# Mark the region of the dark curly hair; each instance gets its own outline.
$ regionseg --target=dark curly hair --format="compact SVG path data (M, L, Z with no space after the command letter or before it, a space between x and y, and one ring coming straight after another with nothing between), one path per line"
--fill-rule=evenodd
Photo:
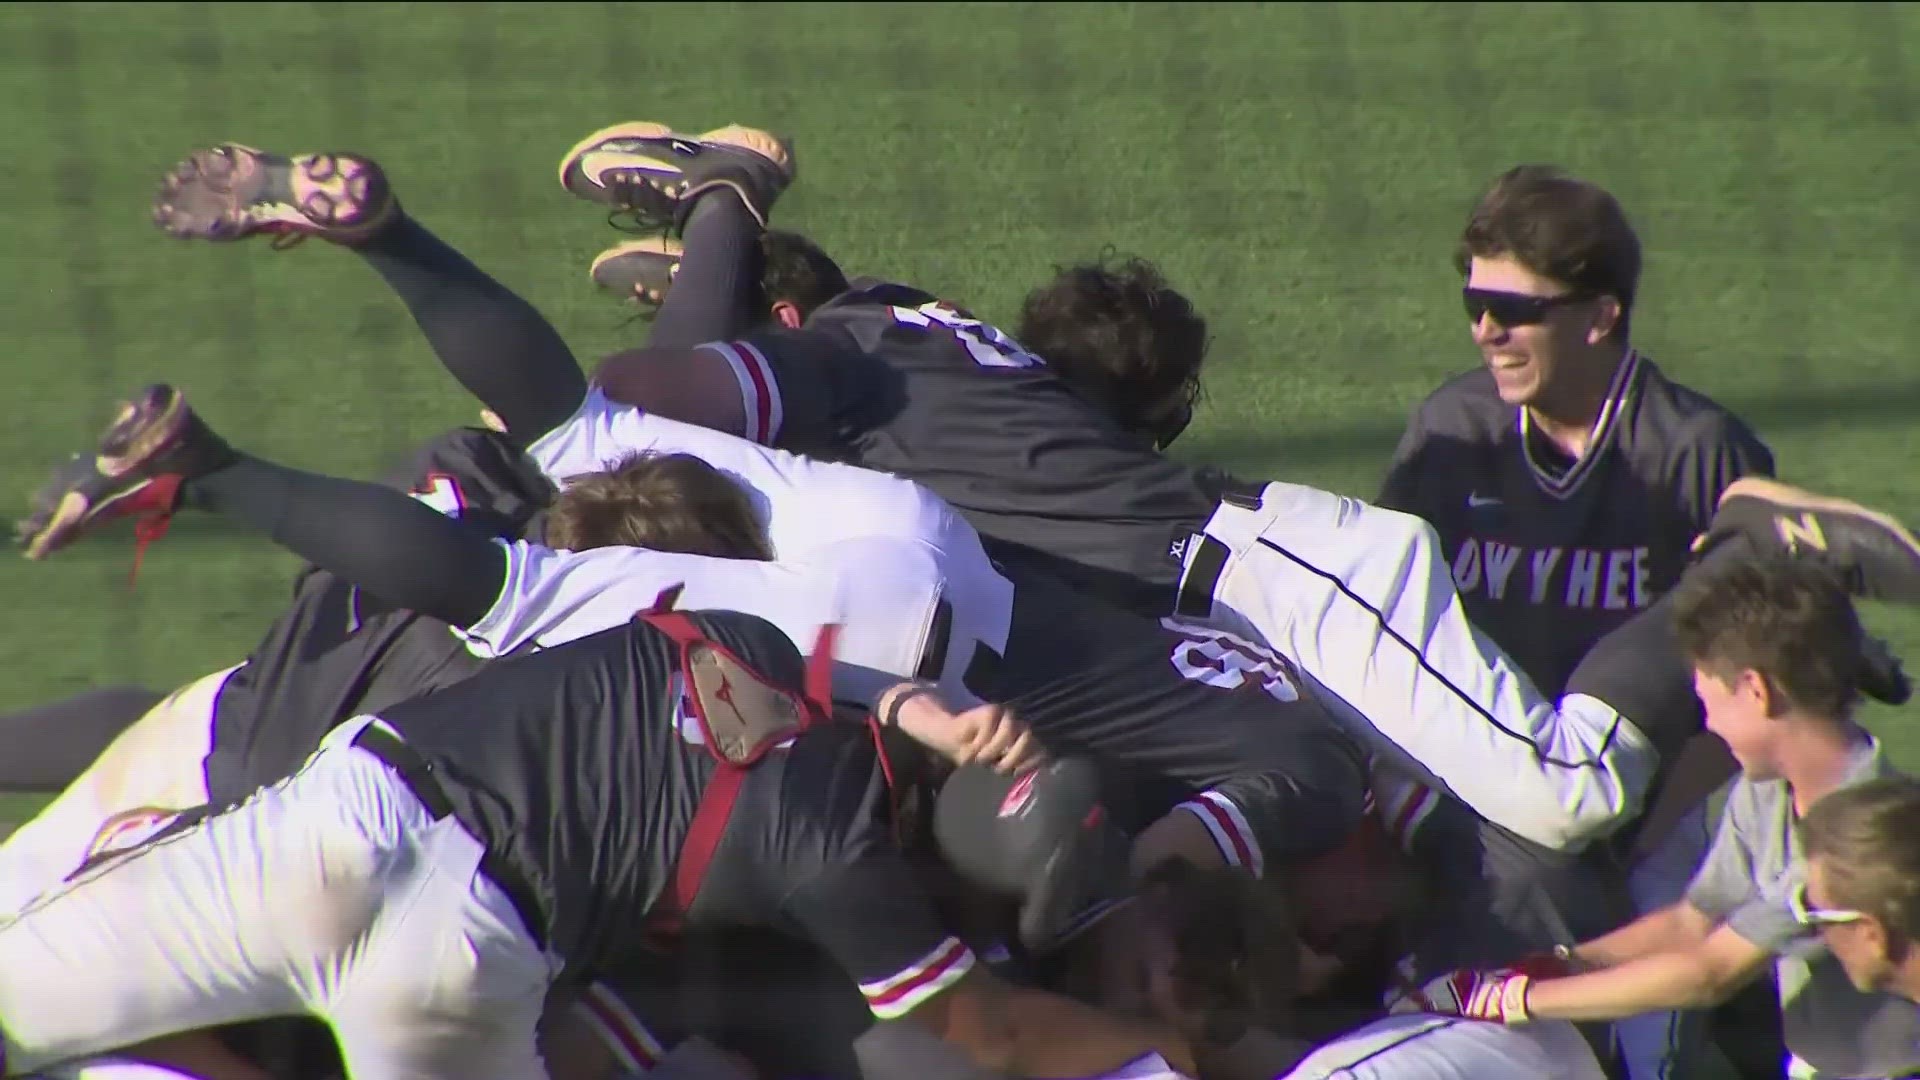
M1053 280L1027 294L1015 337L1079 391L1094 400L1129 429L1143 433L1162 447L1173 441L1189 421L1200 390L1199 373L1209 346L1208 325L1189 299L1171 286L1154 263L1135 257L1119 257L1108 252L1097 261L1060 268Z
M797 306L803 318L848 288L848 279L840 267L817 243L799 233L768 229L761 237L763 264L761 279L762 303L758 306L764 311L775 301L786 300Z
M1284 1031L1298 989L1300 949L1292 915L1275 895L1244 871L1232 868L1204 869L1177 857L1163 860L1147 871L1137 896L1146 916L1169 934L1175 949L1174 975L1182 1011L1201 1025L1196 1037L1205 1045L1224 1046L1237 1040L1253 1025Z

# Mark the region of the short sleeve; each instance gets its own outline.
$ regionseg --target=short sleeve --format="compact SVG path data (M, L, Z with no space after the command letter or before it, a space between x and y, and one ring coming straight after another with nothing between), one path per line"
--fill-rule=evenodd
M776 329L759 332L745 339L702 345L724 357L732 369L743 399L746 438L762 444L800 451L835 446L848 435L846 418L858 412L863 401L878 390L879 382L871 377L873 365L847 341L823 332Z
M1776 955L1785 952L1792 943L1808 934L1793 914L1791 895L1799 880L1797 875L1789 873L1754 889L1752 898L1727 916L1725 922L1729 928L1756 947Z
M783 911L804 936L822 949L857 983L875 1017L890 1019L905 1015L963 978L978 962L969 947L945 929L905 861L883 837L874 836L860 842L808 882L789 893Z
M1411 414L1390 462L1376 503L1385 508L1411 513L1419 513L1417 496L1426 465L1429 432L1427 426L1428 403L1423 401Z
M1680 446L1673 474L1674 494L1692 532L1704 532L1710 523L1722 493L1735 481L1746 476L1772 477L1775 465L1771 452L1748 427L1736 417L1726 413L1711 413L1694 424L1685 443Z
M1735 912L1754 900L1759 891L1755 882L1752 853L1746 835L1754 824L1754 793L1750 784L1743 780L1738 782L1729 797L1712 845L1688 887L1685 898L1687 903L1714 921L1724 921Z
M1360 764L1326 739L1323 753L1304 758L1295 772L1247 772L1224 780L1180 804L1178 808L1198 816L1227 862L1260 877L1267 866L1322 855L1339 847L1361 820L1365 810L1365 781ZM1303 748L1314 749L1317 743L1302 741Z

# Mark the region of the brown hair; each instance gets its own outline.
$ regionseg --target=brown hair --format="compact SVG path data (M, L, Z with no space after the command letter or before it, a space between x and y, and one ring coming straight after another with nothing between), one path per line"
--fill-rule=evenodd
M1673 621L1681 652L1693 665L1729 683L1747 669L1761 674L1773 694L1801 710L1837 721L1849 717L1857 700L1857 683L1864 666L1865 632L1842 582L1815 562L1775 554L1765 558L1731 561L1684 576L1674 595Z
M1585 294L1615 296L1621 306L1620 330L1627 326L1642 268L1641 244L1617 199L1606 190L1552 165L1519 165L1499 176L1473 209L1456 250L1455 265L1462 274L1467 273L1472 258L1511 257L1530 270Z
M1283 1030L1298 990L1300 947L1291 914L1274 893L1240 869L1200 867L1179 857L1168 857L1150 869L1141 884L1138 901L1173 940L1176 956L1173 974L1179 989L1181 1008L1203 1022L1203 1041L1217 1046L1233 1042L1251 1025Z
M1920 780L1899 776L1874 779L1830 794L1818 800L1798 824L1806 858L1820 860L1834 904L1873 915L1891 932L1911 940L1920 939L1920 833L1914 826L1920 819Z
M772 560L772 551L746 490L702 459L685 454L640 453L626 458L607 470L571 480L549 509L544 528L545 544L556 549L575 550L625 546L737 559Z

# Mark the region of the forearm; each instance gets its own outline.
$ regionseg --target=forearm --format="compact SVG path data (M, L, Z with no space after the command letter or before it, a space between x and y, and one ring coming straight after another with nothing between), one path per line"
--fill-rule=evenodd
M1701 913L1683 901L1647 915L1608 934L1573 948L1573 960L1584 969L1609 968L1657 954L1690 950L1702 944L1713 929L1713 923Z
M1192 1049L1175 1031L1161 1024L1123 1020L1059 995L1039 991L1015 990L1008 1003L1013 1032L1011 1052L1001 1071L1020 1077L1091 1077L1105 1074L1147 1054L1158 1053L1183 1076L1196 1075Z
M1650 1012L1707 1008L1723 1003L1740 987L1738 982L1721 977L1694 952L1663 952L1583 975L1532 982L1527 991L1526 1009L1533 1019L1562 1019L1577 1022L1609 1021Z

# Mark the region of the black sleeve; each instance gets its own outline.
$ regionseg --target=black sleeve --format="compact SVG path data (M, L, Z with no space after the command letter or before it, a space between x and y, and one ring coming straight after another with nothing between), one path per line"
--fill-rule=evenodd
M741 386L747 421L747 439L799 452L833 448L859 432L859 418L885 379L875 362L836 333L772 328L718 347L727 352Z
M1774 459L1768 447L1739 419L1727 413L1708 413L1695 422L1679 446L1671 476L1678 504L1694 534L1706 531L1721 495L1732 482L1746 476L1774 476Z
M766 789L767 845L759 848L757 874L776 885L777 918L790 932L819 948L858 985L872 1013L883 1020L901 1016L961 979L975 964L974 954L945 926L895 842L892 809L894 795L870 733L856 725L828 725L800 737L781 763L779 785Z
M1341 738L1298 739L1289 769L1236 774L1181 803L1179 809L1194 813L1207 828L1227 862L1261 876L1267 866L1283 866L1293 860L1315 857L1338 846L1358 825L1366 808L1365 774L1360 759Z
M1410 415L1388 467L1375 503L1383 507L1410 513L1420 513L1415 501L1420 480L1426 468L1429 447L1427 421L1431 397L1416 407Z
M960 939L947 931L892 841L876 829L845 845L834 862L788 895L782 911L802 935L823 949L858 985L874 1015L884 1020L902 1016L963 978L977 962L973 953Z

